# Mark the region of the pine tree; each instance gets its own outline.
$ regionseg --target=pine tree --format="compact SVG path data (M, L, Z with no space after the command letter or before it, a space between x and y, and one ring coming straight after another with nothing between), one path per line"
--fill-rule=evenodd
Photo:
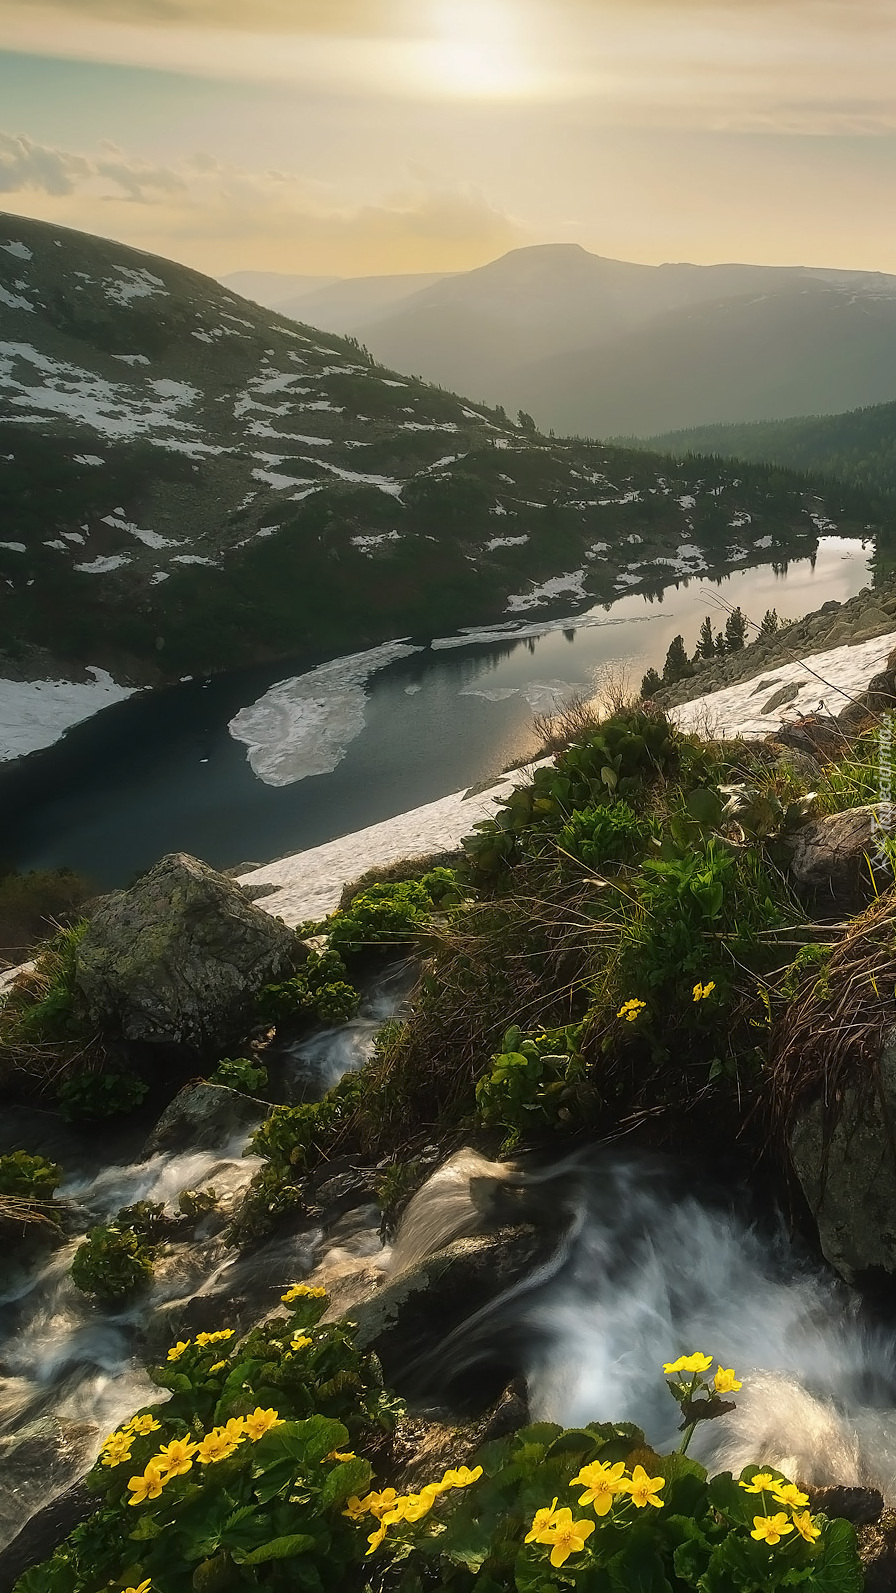
M725 631L725 645L726 651L731 653L744 649L747 631L747 622L739 606L731 611L726 622Z
M668 648L662 676L663 683L672 684L689 676L692 672L692 666L689 661L682 636L678 635L673 640Z
M642 679L640 691L641 699L646 700L651 699L660 688L662 683L661 678L656 669L651 667L645 674Z
M766 611L760 626L760 636L767 636L773 635L780 627L781 622L775 609Z
M695 661L702 661L712 659L715 653L715 641L712 628L711 618L708 614L702 622L698 636L695 657Z

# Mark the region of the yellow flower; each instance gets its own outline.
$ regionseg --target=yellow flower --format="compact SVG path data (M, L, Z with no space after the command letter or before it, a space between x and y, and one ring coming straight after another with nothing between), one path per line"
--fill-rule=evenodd
M306 1335L299 1335L291 1340L291 1351L297 1352L312 1344L312 1338Z
M197 1459L204 1464L216 1463L225 1459L232 1455L240 1442L242 1436L229 1433L224 1427L217 1427L201 1441L197 1449Z
M435 1487L426 1487L417 1494L409 1495L403 1502L402 1519L413 1523L423 1518L431 1509L437 1496L437 1491ZM390 1513L385 1519L390 1523L392 1518Z
M214 1373L226 1367L228 1363L226 1360L221 1360L211 1365L210 1372Z
M772 1490L773 1496L776 1502L789 1507L793 1510L801 1509L807 1506L809 1502L808 1495L802 1492L792 1483L776 1483Z
M178 1341L177 1344L168 1351L167 1358L168 1362L176 1362L190 1346L191 1341Z
M739 1481L739 1485L750 1493L759 1494L763 1492L774 1490L778 1485L778 1480L767 1472L757 1472L750 1482Z
M642 1465L636 1465L630 1479L621 1484L624 1491L628 1493L637 1508L642 1508L648 1505L658 1508L663 1508L663 1501L656 1496L666 1483L662 1477L650 1478Z
M781 1512L771 1516L754 1516L754 1528L750 1535L754 1539L758 1541L764 1541L771 1546L777 1544L784 1535L793 1531L793 1527L785 1513Z
M393 1508L399 1497L395 1488L388 1488L380 1492L371 1492L363 1502L368 1512L374 1515L378 1520Z
M715 988L715 981L710 981L705 984L698 983L693 988L693 998L694 1002L698 1002L707 998L711 995Z
M377 1529L368 1538L369 1546L365 1557L370 1555L377 1549L384 1539L386 1534L386 1525L382 1522Z
M234 1336L234 1329L227 1329L214 1332L205 1332L197 1334L195 1341L196 1345L200 1347L205 1347L212 1344L230 1339Z
M588 1538L596 1529L594 1521L584 1520L573 1521L571 1510L564 1508L555 1513L549 1525L544 1528L535 1541L551 1547L550 1562L553 1567L560 1568L571 1555L581 1553Z
M300 1298L320 1299L327 1297L327 1290L321 1287L314 1287L303 1284L293 1284L281 1297L282 1302L289 1304Z
M169 1444L161 1447L158 1457L151 1464L159 1464L163 1470L165 1482L172 1477L184 1474L192 1468L192 1458L198 1447L196 1443L185 1438L173 1439Z
M578 1502L580 1506L592 1505L595 1515L604 1516L609 1512L615 1496L625 1488L623 1481L626 1466L621 1461L611 1466L597 1460L581 1469L578 1475L570 1482L569 1486L583 1485L586 1491L580 1495Z
M122 1463L131 1459L131 1447L133 1440L132 1436L126 1432L122 1433L113 1433L105 1442L102 1448L102 1465L109 1467L115 1467Z
M341 1452L337 1450L333 1450L319 1463L323 1464L330 1461L344 1463L356 1459L354 1452Z
M793 1513L792 1523L796 1530L810 1544L820 1536L821 1530L813 1521L808 1509L801 1513Z
M682 1372L701 1373L707 1370L712 1364L713 1356L697 1352L689 1356L684 1356L673 1362L663 1364L663 1371L668 1375Z
M726 1369L719 1365L714 1377L714 1386L717 1393L722 1394L739 1391L742 1387L742 1382L736 1379L734 1369Z
M143 1436L160 1429L160 1423L149 1414L135 1416L127 1425L128 1429L136 1435Z
M457 1488L462 1488L470 1485L479 1479L482 1475L482 1467L478 1466L472 1470L463 1466L445 1472L442 1481L442 1487Z
M151 1579L147 1578L135 1587L130 1587L123 1590L123 1593L147 1593L151 1585Z
M639 1015L641 1011L645 1009L646 1004L643 1000L631 999L623 1004L617 1013L617 1018L623 1018L629 1022L635 1021Z
M167 1479L157 1461L151 1461L147 1466L143 1474L130 1478L127 1485L132 1494L127 1504L134 1506L148 1499L154 1499L161 1495L164 1484Z
M550 1507L543 1507L536 1511L529 1533L524 1540L526 1544L538 1541L540 1534L548 1528L554 1519L558 1501L555 1496Z
M346 1509L341 1513L353 1521L361 1519L370 1512L366 1500L362 1501L358 1496L350 1496L346 1502Z
M252 1413L242 1418L244 1432L253 1442L258 1440L268 1431L277 1425L281 1425L282 1421L275 1410L257 1407Z

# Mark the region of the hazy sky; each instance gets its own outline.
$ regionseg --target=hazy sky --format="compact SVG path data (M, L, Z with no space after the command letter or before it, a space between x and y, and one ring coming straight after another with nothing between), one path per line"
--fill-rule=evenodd
M241 268L334 274L467 268L521 243L573 241L604 255L654 262L684 259L826 264L896 271L896 0L47 0L0 0L0 207L118 238L219 274Z

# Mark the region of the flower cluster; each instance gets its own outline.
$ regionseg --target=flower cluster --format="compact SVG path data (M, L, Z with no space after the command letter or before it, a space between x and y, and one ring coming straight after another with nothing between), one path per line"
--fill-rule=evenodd
M711 980L704 984L698 982L693 988L693 999L695 1003L707 999L716 988L715 981Z
M128 1484L130 1492L129 1505L134 1506L159 1497L165 1485L173 1479L190 1471L195 1461L204 1465L214 1464L230 1457L240 1444L247 1440L255 1442L274 1426L281 1425L277 1411L257 1407L250 1415L232 1418L224 1425L215 1427L200 1439L176 1438L161 1447L157 1455L148 1461L143 1472L130 1478Z
M134 1416L125 1425L108 1436L101 1447L100 1456L102 1465L113 1468L131 1459L131 1450L135 1438L146 1435L160 1428L160 1423L149 1413Z
M663 1502L659 1495L666 1483L663 1477L650 1477L642 1465L636 1464L630 1474L622 1461L611 1465L598 1460L582 1467L568 1486L582 1488L578 1501L580 1507L590 1506L595 1516L603 1518L612 1512L615 1524L623 1526L629 1518L628 1507L663 1509ZM537 1510L524 1542L549 1548L550 1565L560 1568L571 1555L581 1553L595 1529L595 1522L586 1517L575 1520L569 1507L557 1508L558 1500L555 1496L550 1507Z
M399 1495L394 1488L368 1494L363 1500L354 1495L348 1499L346 1510L342 1513L353 1521L361 1520L366 1515L372 1515L380 1525L369 1537L368 1555L373 1553L384 1540L388 1527L402 1522L415 1523L428 1514L438 1497L454 1489L466 1488L482 1476L482 1466L471 1469L464 1467L447 1469L440 1482L428 1484L418 1493Z
M322 1287L314 1287L299 1283L291 1286L280 1298L283 1303L290 1304L299 1299L321 1299L326 1297L327 1291Z
M753 1517L752 1538L773 1546L795 1530L810 1545L821 1535L821 1529L812 1518L809 1508L809 1498L792 1483L783 1481L766 1471L757 1471L751 1479L739 1481L739 1486L749 1493L761 1496L764 1514ZM785 1509L770 1512L769 1500Z
M630 999L624 1003L617 1013L617 1018L621 1018L628 1022L632 1022L636 1021L640 1014L646 1007L646 1002L636 999Z

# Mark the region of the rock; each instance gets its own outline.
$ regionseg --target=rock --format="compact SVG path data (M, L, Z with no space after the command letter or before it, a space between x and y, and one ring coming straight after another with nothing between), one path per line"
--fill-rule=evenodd
M817 759L810 754L797 749L784 746L774 749L778 752L771 764L772 771L778 775L791 775L806 785L809 790L816 790L824 779L823 770Z
M87 1471L95 1453L98 1437L96 1427L91 1423L77 1423L68 1419L45 1416L28 1422L18 1430L0 1437L0 1469L9 1485L4 1488L0 1511L0 1543L10 1544L24 1522Z
M98 1509L100 1501L89 1493L83 1482L77 1482L33 1515L0 1553L0 1593L8 1593L26 1571L48 1559L56 1548L73 1529Z
M286 924L253 906L238 885L185 853L166 856L127 892L115 893L100 904L78 949L76 978L94 1023L117 1029L129 1040L188 1047L199 1052L241 1037L251 1020L253 997L264 984L290 975L307 954Z
M882 1493L876 1488L848 1486L829 1486L812 1490L810 1497L810 1508L813 1513L823 1512L829 1519L835 1517L847 1520L857 1527L879 1523L883 1512L884 1502Z
M215 1150L239 1134L246 1137L270 1115L272 1106L227 1087L204 1082L185 1085L169 1104L156 1124L145 1144L142 1154L142 1160L161 1152Z
M837 1107L827 1107L820 1096L797 1108L790 1138L791 1161L818 1227L820 1243L827 1260L848 1283L872 1268L896 1275L896 1150L891 1127L896 1118L896 1029L891 1030L882 1048L878 1066L845 1089Z
M444 1356L444 1343L450 1334L510 1286L520 1282L546 1260L556 1246L556 1234L527 1224L503 1229L488 1235L458 1239L384 1284L373 1297L359 1304L351 1313L359 1328L356 1342L360 1348L374 1348L383 1364L386 1381L405 1389L409 1375L418 1376L418 1365L427 1352L440 1382L451 1369Z
M875 886L885 888L892 882L887 868L876 861L876 843L873 830L874 813L871 807L859 807L814 820L801 827L791 841L790 878L797 892L818 910L824 912L851 913L865 905L875 895Z
M760 709L761 714L766 715L793 701L806 681L787 682L777 690Z
M880 1521L858 1528L859 1552L865 1576L864 1588L866 1593L892 1593L896 1585L896 1513L891 1509L885 1509Z
M836 718L830 715L809 715L781 725L772 738L777 742L799 751L806 752L823 764L841 757L847 748L843 730Z

